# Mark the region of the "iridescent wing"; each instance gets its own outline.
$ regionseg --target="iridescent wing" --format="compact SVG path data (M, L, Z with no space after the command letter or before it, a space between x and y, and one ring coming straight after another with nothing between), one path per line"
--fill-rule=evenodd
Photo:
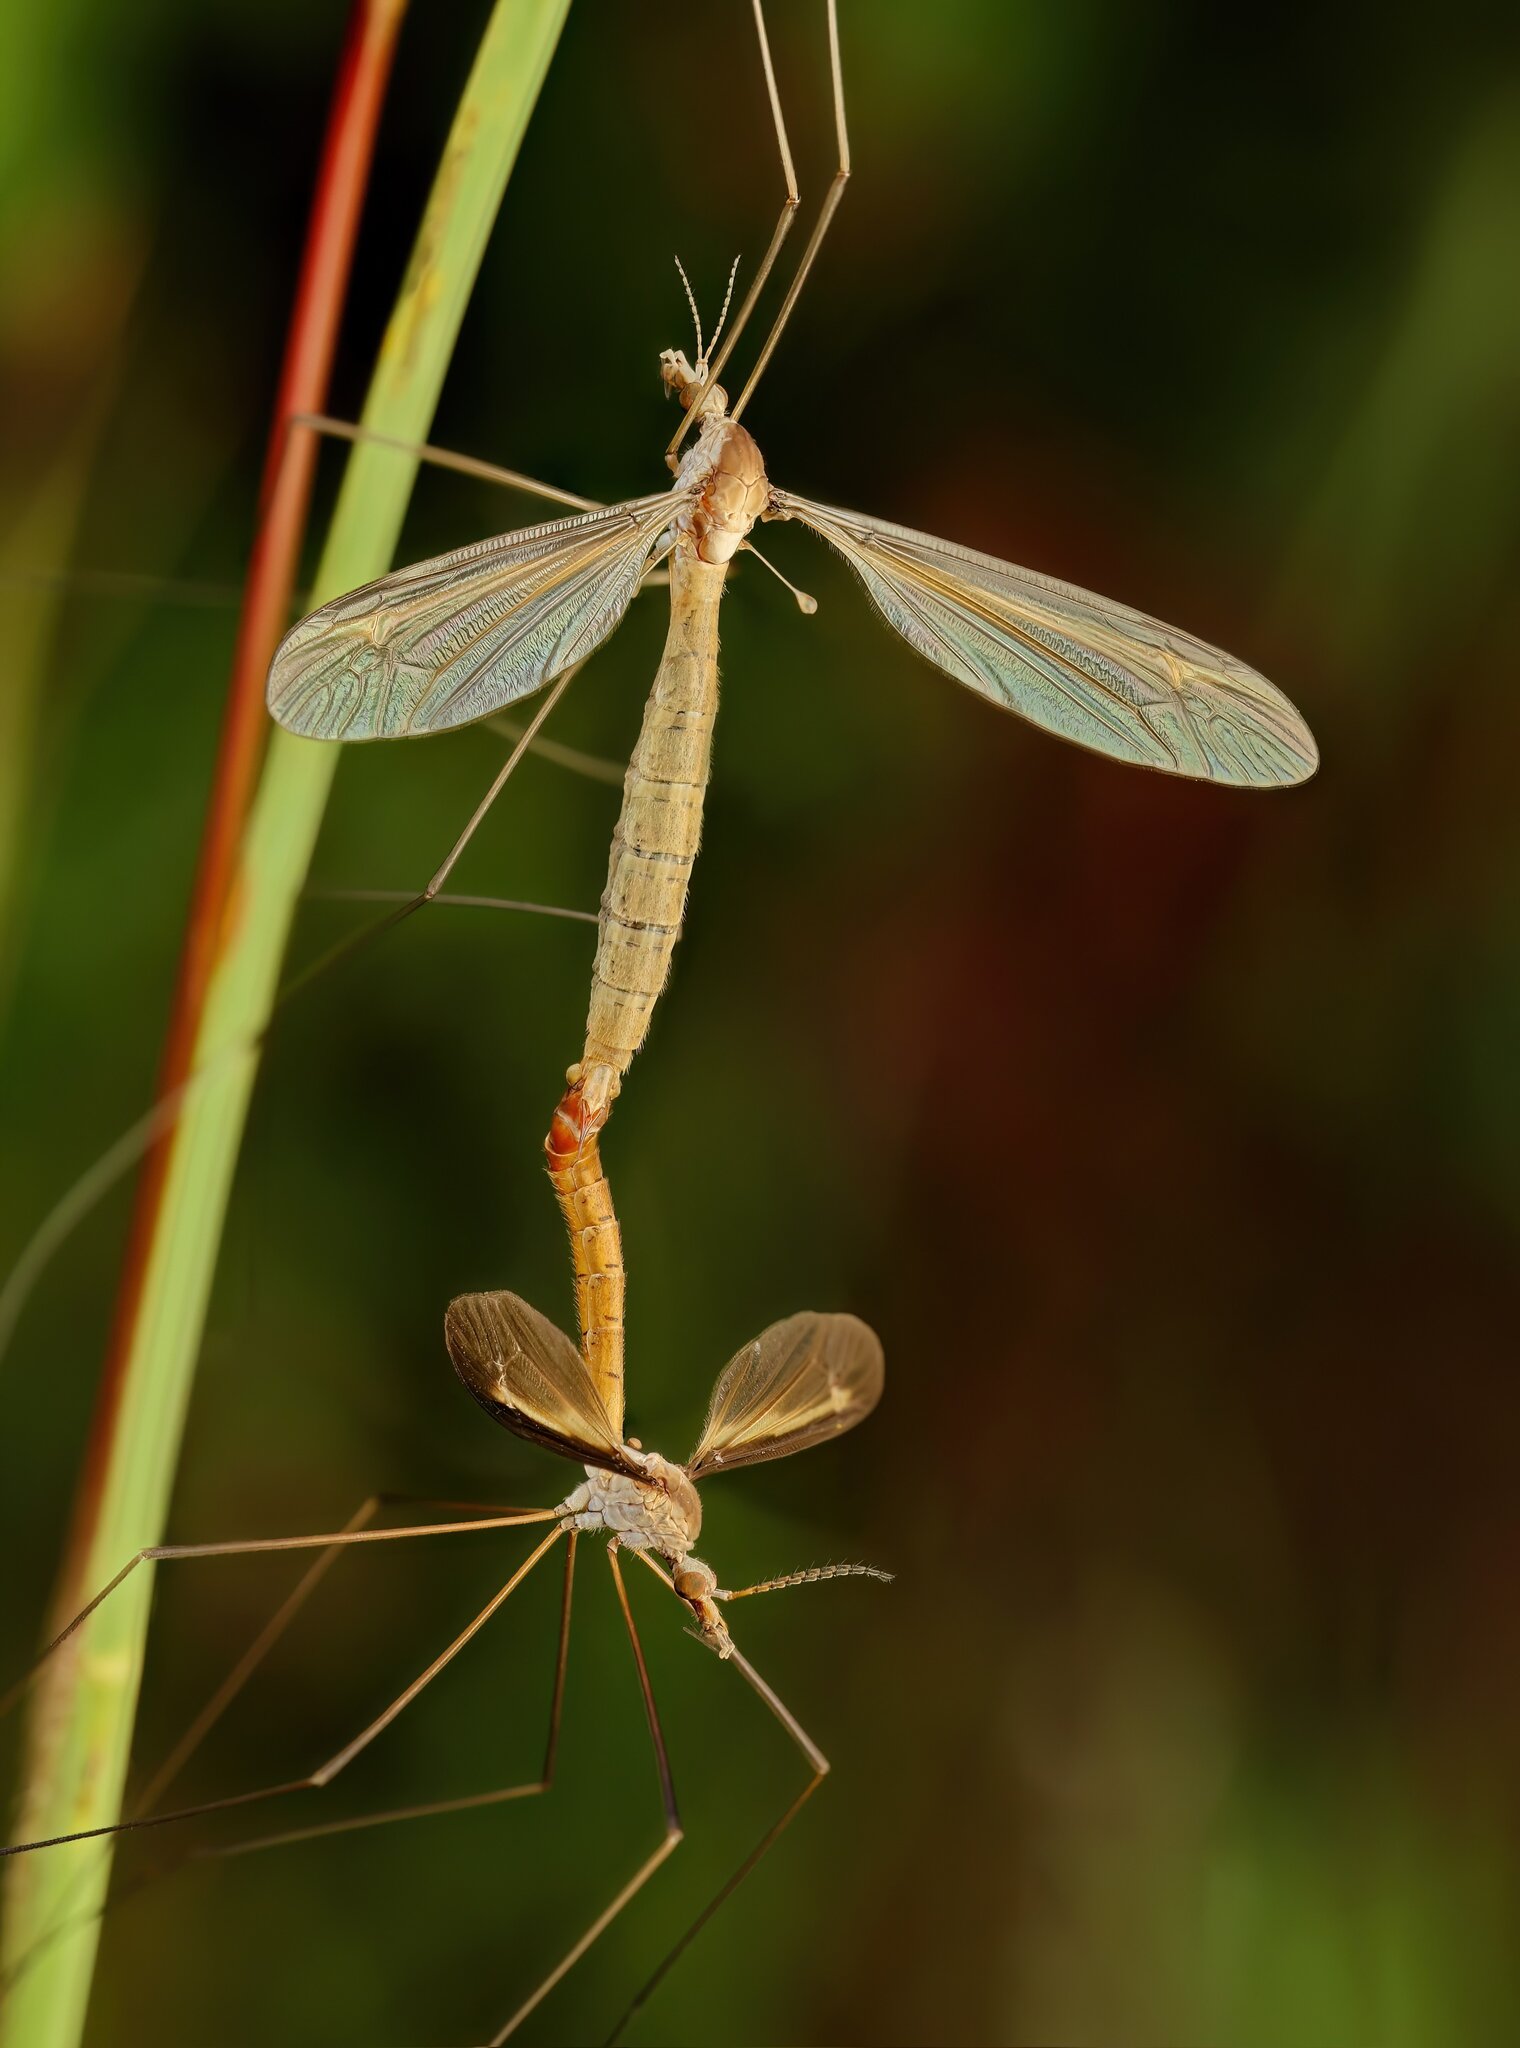
M292 628L276 651L266 687L269 710L279 724L306 738L354 741L436 733L478 720L529 694L594 649L616 627L638 587L650 555L683 500L679 493L668 493L524 529L412 565L326 603Z
M1247 664L1171 626L1077 587L923 534L777 491L772 516L797 517L829 541L855 570L880 613L920 654L972 689L1064 738L1119 760L1183 776L1254 788L1295 784L1315 773L1319 755L1312 735L1289 699Z
M464 1295L453 1300L446 1313L445 1339L453 1364L466 1388L492 1418L522 1438L581 1463L641 1476L622 1446L581 1355L571 1340L537 1311L508 1291Z
M866 1325L851 1315L803 1312L771 1326L731 1359L716 1384L702 1435L686 1467L694 1481L717 1471L782 1457L842 1433L869 1415L882 1394L884 1362L880 1341Z

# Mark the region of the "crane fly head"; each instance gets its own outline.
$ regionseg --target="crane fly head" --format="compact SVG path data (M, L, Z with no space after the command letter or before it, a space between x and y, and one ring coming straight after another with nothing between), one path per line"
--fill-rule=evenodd
M721 335L730 305L739 259L732 266L717 326L710 340L704 340L702 324L694 293L680 259L675 257L693 321L696 346L695 361L689 361L684 350L666 350L661 353L661 379L667 392L675 392L684 410L690 410L700 397L702 412L712 418L723 417L727 408L727 395L724 389L711 381L710 356Z
M725 1660L732 1652L733 1644L717 1606L718 1583L716 1574L709 1565L693 1557L687 1557L673 1573L675 1591L689 1606L696 1622L699 1639Z
M684 410L689 410L703 393L707 393L702 409L709 417L722 417L726 414L727 394L722 386L712 385L709 389L709 371L705 361L692 365L683 350L664 350L660 357L662 383L667 393L675 392Z

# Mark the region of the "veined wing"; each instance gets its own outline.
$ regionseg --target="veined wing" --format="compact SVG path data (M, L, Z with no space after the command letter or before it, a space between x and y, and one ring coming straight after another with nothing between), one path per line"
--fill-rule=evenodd
M1248 787L1289 786L1314 774L1318 749L1303 719L1282 692L1246 664L1170 625L1079 588L944 541L855 513L824 507L779 491L772 496L776 515L801 519L828 540L857 572L881 614L916 650L962 683L1057 735L1119 760L1179 775Z
M681 493L668 493L523 529L409 566L326 603L292 628L276 651L266 688L269 710L279 724L304 737L353 741L442 732L481 718L526 695L592 651L616 627L638 587L650 554L682 501Z
M851 1315L804 1312L772 1325L731 1359L716 1384L702 1435L686 1467L692 1479L786 1455L840 1434L869 1415L883 1392L884 1360L880 1341L865 1324Z
M473 1397L496 1421L524 1439L582 1463L640 1476L639 1469L625 1452L580 1353L570 1339L531 1306L507 1291L458 1296L446 1311L445 1340L456 1371Z

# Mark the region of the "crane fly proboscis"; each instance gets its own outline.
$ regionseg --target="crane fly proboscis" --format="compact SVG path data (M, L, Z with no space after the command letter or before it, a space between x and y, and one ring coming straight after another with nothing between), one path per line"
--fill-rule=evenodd
M768 251L719 353L697 333L696 362L674 349L661 355L661 377L684 411L667 453L674 483L658 493L505 534L402 569L323 605L290 630L269 670L268 708L286 730L318 740L361 741L438 734L495 714L580 662L614 631L652 563L669 568L669 633L628 770L603 899L584 1050L570 1076L588 1120L602 1122L648 1029L680 931L700 832L718 690L718 615L730 566L759 524L795 520L825 539L855 571L877 611L917 652L971 690L1056 735L1124 763L1238 787L1275 788L1304 781L1318 766L1314 738L1288 698L1247 664L1179 629L1071 584L870 516L819 504L771 483L758 444L740 420L796 302L850 174L835 0L826 0L839 165L807 247L747 383L732 407L718 377L752 312L798 201L760 0L752 5L788 195Z
M656 1763L663 1818L660 1840L495 2034L493 2044L508 2040L670 1856L683 1838L670 1762L619 1558L625 1551L650 1569L682 1606L698 1639L743 1677L795 1744L807 1767L807 1780L622 2011L614 2040L689 1943L810 1798L830 1768L823 1752L735 1644L722 1610L740 1598L836 1578L891 1576L860 1564L816 1566L730 1590L695 1552L703 1518L698 1486L717 1473L785 1456L838 1436L871 1414L883 1390L884 1354L872 1330L851 1315L803 1311L773 1325L735 1354L718 1378L697 1444L683 1465L623 1436L576 1344L517 1295L499 1291L459 1296L446 1313L445 1341L459 1379L485 1412L516 1436L584 1466L585 1479L552 1508L483 1510L452 1502L411 1503L459 1517L395 1528L372 1526L382 1501L372 1498L338 1533L151 1548L138 1553L63 1629L0 1707L9 1707L43 1663L66 1647L87 1620L141 1564L304 1550L321 1553L145 1789L132 1815L115 1825L7 1847L7 1857L193 1820L331 1784L450 1665L557 1544L565 1544L565 1565L545 1762L538 1779L463 1797L316 1823L191 1852L222 1857L545 1793L553 1783L565 1682L576 1544L582 1535L604 1535L617 1599L629 1639ZM159 1804L190 1756L261 1662L337 1554L354 1545L553 1524L471 1622L344 1746L302 1777L175 1809Z

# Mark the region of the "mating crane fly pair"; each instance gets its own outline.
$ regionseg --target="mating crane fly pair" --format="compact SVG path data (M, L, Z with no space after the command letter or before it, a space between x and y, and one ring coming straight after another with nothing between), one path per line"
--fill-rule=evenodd
M850 174L835 0L825 0L839 165L802 258L748 381L732 408L719 376L755 308L797 211L798 196L760 0L751 3L787 195L768 248L718 354L697 337L695 360L668 349L660 373L683 413L666 453L673 482L655 494L506 534L401 570L321 606L286 635L269 672L268 707L280 725L309 739L355 741L440 733L481 720L559 678L548 710L578 664L609 636L652 571L669 568L670 629L626 778L602 905L585 1042L547 1140L550 1175L572 1232L581 1348L512 1293L464 1294L448 1308L445 1341L460 1379L484 1410L516 1435L582 1464L587 1478L556 1506L395 1528L374 1527L371 1503L337 1534L150 1549L129 1562L42 1654L53 1655L143 1561L305 1549L323 1553L126 1822L86 1834L110 1835L330 1784L463 1649L556 1542L566 1542L565 1582L546 1768L537 1783L406 1810L414 1816L546 1790L552 1777L564 1682L575 1549L580 1534L602 1533L637 1669L666 1819L661 1842L494 2037L504 2042L626 1906L682 1838L669 1763L618 1556L647 1564L685 1606L699 1638L755 1690L808 1762L810 1779L639 1991L615 2034L823 1779L825 1756L734 1643L721 1608L748 1595L840 1576L887 1576L864 1566L821 1566L729 1591L694 1553L702 1522L697 1485L717 1472L789 1454L849 1429L875 1407L883 1382L881 1345L853 1316L807 1312L774 1325L737 1355L719 1378L696 1450L679 1466L623 1433L622 1245L596 1141L665 986L699 841L717 701L718 612L731 565L763 523L796 520L823 537L853 568L880 615L923 657L978 694L1061 737L1130 765L1247 788L1301 782L1318 765L1313 737L1287 698L1248 665L1184 632L1074 586L893 524L816 503L774 485L742 416L810 271ZM172 1811L157 1806L169 1782L339 1549L350 1545L548 1523L554 1525L481 1613L340 1752L302 1779ZM238 1850L365 1825L387 1814L292 1830ZM564 501L568 495L505 472L515 486ZM20 1844L8 1854L86 1838Z

